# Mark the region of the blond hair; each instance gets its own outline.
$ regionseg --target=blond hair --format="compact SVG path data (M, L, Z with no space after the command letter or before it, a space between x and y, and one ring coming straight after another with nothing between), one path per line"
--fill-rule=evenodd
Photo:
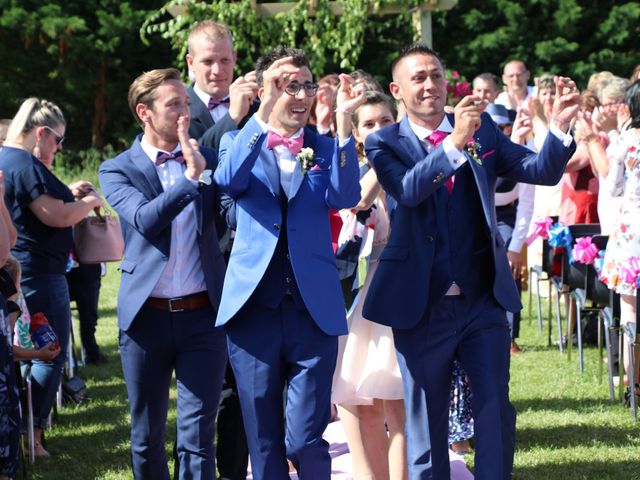
M194 39L202 34L210 43L228 38L231 43L233 43L233 39L231 30L226 24L219 22L208 20L200 22L193 27L188 37L188 51L190 55L193 55L194 44Z
M174 80L182 81L179 70L173 68L167 68L163 69L157 69L146 72L136 78L129 88L128 95L128 103L131 111L135 119L142 128L144 124L136 112L136 105L141 104L151 108L156 96L156 91L165 81Z
M45 126L51 128L55 128L59 126L66 126L66 122L61 110L56 104L47 100L32 97L25 100L12 120L7 132L7 142L14 142L19 141L20 137L30 132L36 127Z
M598 90L602 84L614 76L612 72L608 71L601 71L592 74L589 78L587 86L587 89L597 93Z
M597 92L598 98L601 104L604 104L604 98L607 97L620 101L624 98L625 92L631 83L628 79L616 76L613 76L601 84Z

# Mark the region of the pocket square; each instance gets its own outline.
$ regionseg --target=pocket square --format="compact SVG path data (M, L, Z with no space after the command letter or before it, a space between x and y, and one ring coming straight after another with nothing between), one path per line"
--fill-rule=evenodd
M310 170L311 171L316 171L321 170L321 167L317 164L313 166Z
M483 154L481 158L484 159L495 152L495 150L493 149Z

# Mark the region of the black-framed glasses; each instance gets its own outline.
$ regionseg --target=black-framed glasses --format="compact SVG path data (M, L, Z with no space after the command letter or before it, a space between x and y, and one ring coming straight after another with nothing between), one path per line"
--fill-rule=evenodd
M61 145L66 137L63 135L61 135L52 128L46 125L42 127L48 130L48 131L54 135L55 139L57 145Z
M295 97L301 89L304 89L305 95L308 97L314 97L317 93L319 86L317 83L305 82L307 83L290 82L285 88L285 92L290 95Z

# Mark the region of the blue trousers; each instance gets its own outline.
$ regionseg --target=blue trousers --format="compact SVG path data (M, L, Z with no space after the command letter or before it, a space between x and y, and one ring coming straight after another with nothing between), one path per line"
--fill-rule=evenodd
M449 480L450 474L448 451L448 416L452 361L457 357L469 377L473 397L472 408L475 425L476 446L474 476L475 480L506 480L511 478L515 441L515 410L509 400L509 382L510 342L508 326L504 311L488 293L481 298L472 300L463 296L443 297L430 305L424 318L413 329L393 329L396 349L403 379L407 422L409 476L410 480Z
M31 315L40 312L44 313L60 344L61 352L56 358L49 362L34 359L31 363L30 373L32 381L32 390L34 421L35 428L46 428L47 419L52 409L61 379L63 367L67 357L67 351L70 331L71 319L69 291L66 279L63 274L29 274L22 277L21 285L29 311Z
M175 313L143 307L127 331L120 331L119 346L130 406L131 420L131 448L134 479L159 480L169 480L169 475L165 445L165 427L167 418L170 384L174 370L177 383L177 431L176 448L180 466L179 479L215 479L214 425L226 362L226 343L223 329L215 329L215 311L210 307Z
M322 437L331 415L331 384L337 356L337 337L323 333L305 309L298 309L290 298L286 296L276 310L249 302L226 326L230 359L236 378L249 449L253 478L257 480L280 480L289 478L286 458L290 459L296 468L300 477L306 480L328 480L331 475L331 459L328 451L329 445Z

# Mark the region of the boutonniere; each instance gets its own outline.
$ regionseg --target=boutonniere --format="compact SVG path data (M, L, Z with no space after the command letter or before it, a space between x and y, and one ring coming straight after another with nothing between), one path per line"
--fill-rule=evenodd
M308 147L303 147L297 155L296 158L300 165L303 176L315 165L316 158L315 153L312 148Z
M467 143L464 148L464 150L478 165L482 165L482 160L479 155L479 152L482 147L476 138L471 138Z
M198 181L199 184L208 186L212 184L212 170L210 169L205 169L200 175Z

